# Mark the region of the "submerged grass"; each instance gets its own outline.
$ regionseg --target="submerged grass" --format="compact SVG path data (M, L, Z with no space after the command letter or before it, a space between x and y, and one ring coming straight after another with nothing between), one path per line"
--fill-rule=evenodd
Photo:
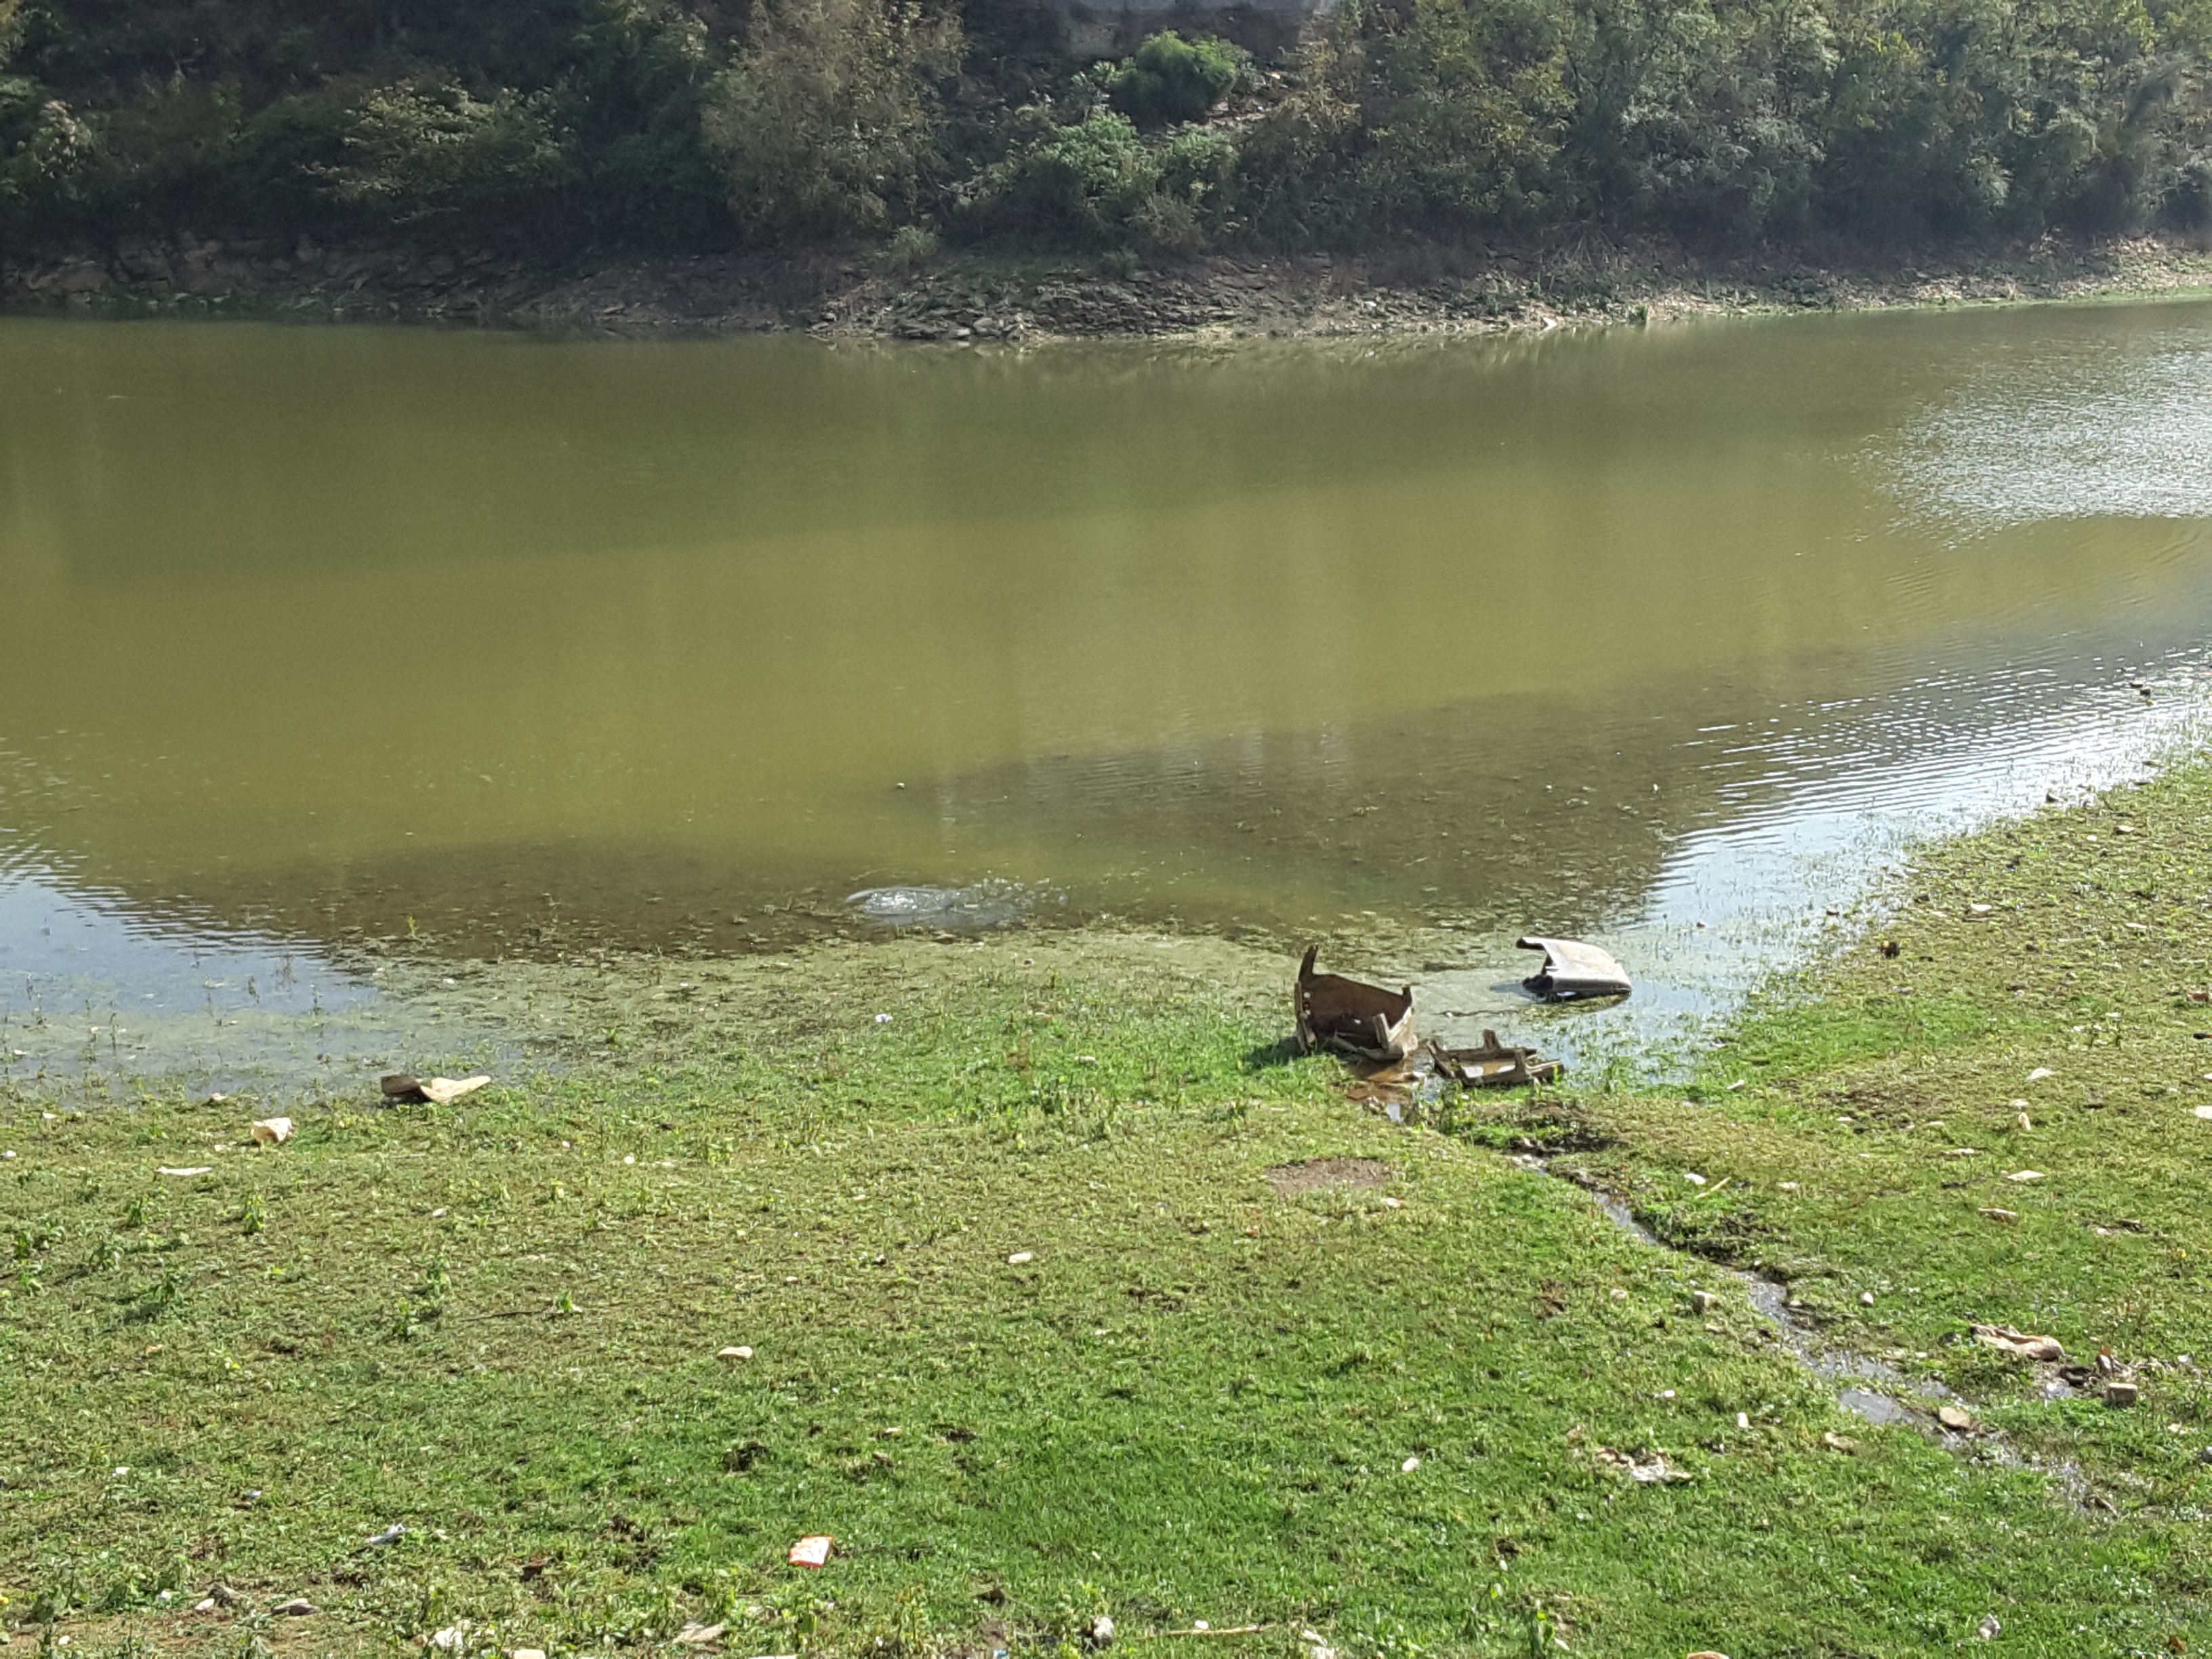
M1892 933L1753 1016L1685 1091L1486 1103L1448 1133L1391 1125L1345 1100L1334 1063L1286 1056L1279 964L1231 947L1029 941L826 951L796 968L644 965L605 975L606 1030L567 1070L491 1088L450 1107L161 1097L82 1110L54 1092L15 1098L0 1123L0 1225L14 1242L0 1316L0 1573L9 1617L82 1653L395 1653L439 1631L460 1651L671 1652L684 1627L718 1625L737 1654L1066 1653L1106 1613L1121 1644L1174 1652L1353 1655L1905 1655L1952 1650L1993 1617L2021 1651L2147 1654L2209 1634L2197 1528L2212 1402L2179 1355L2205 1346L2194 1099L2211 1100L2182 987L2212 954L2212 916L2192 890L2212 787L2193 773L2097 811L2047 815L1935 855ZM1699 1252L1782 1273L1837 1334L1948 1376L2010 1438L1949 1444L1850 1419ZM1968 1319L2002 1320L2166 1362L2135 1413L2042 1398L1960 1334ZM1484 1144L1549 1136L1690 1254L1652 1249L1605 1221L1584 1195ZM1269 1172L1318 1158L1377 1159L1383 1185L1276 1183ZM301 1128L281 1149L252 1149L246 1118L285 1108ZM2080 1462L2097 1506L2020 1453ZM810 1533L839 1540L818 1574L784 1560Z

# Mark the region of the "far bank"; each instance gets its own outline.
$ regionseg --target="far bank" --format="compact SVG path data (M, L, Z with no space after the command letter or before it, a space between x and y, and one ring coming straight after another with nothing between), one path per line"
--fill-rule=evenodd
M1401 337L1494 333L1723 316L2184 295L2212 289L2212 257L2194 239L2041 240L2018 246L1809 258L1772 253L1708 259L1666 244L1593 238L1532 247L1407 247L1348 254L1231 255L1140 261L1127 255L1009 256L948 251L902 260L874 246L781 252L539 261L493 252L431 252L399 243L327 246L311 240L204 240L189 234L97 247L55 248L0 261L0 309L123 319L155 315L252 317L308 322L386 322L635 337L706 337L776 333L984 345L1040 343L1058 338Z

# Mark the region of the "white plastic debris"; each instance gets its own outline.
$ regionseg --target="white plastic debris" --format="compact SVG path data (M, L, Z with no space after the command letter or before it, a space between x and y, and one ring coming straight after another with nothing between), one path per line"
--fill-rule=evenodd
M408 1533L409 1529L404 1523L393 1522L384 1530L365 1540L368 1547L383 1547L396 1542Z
M1029 1264L1035 1260L1034 1252L1025 1250L1012 1254L1006 1259L1009 1265L1018 1266Z
M280 1146L292 1137L295 1128L294 1121L288 1116L282 1115L252 1122L250 1127L251 1134L256 1143L262 1146Z
M724 1347L718 1352L716 1358L726 1363L734 1364L747 1361L754 1357L754 1349L749 1346L739 1345Z
M212 1172L211 1166L195 1166L176 1167L157 1166L155 1173L166 1176L190 1178L204 1176Z
M1401 1473L1413 1473L1421 1467L1421 1459L1417 1455L1408 1455L1401 1464Z
M791 1565L815 1569L824 1567L834 1547L834 1539L828 1535L810 1535L799 1540L792 1547L787 1557Z

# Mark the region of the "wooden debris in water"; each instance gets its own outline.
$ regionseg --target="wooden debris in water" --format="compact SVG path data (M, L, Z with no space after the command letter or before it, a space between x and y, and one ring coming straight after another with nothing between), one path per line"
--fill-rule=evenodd
M1301 1053L1322 1046L1367 1059L1394 1061L1406 1059L1416 1048L1411 987L1396 993L1339 975L1315 971L1318 946L1313 945L1304 955L1294 991L1297 1041Z

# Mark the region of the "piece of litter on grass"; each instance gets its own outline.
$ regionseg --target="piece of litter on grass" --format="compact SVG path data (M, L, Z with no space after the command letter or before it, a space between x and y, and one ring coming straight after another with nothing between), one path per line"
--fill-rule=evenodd
M1740 1079L1726 1085L1726 1091L1733 1092L1741 1090L1747 1086L1747 1079Z
M1748 1431L1752 1425L1747 1413L1740 1412L1735 1414L1735 1425L1740 1431Z
M1984 1640L1994 1640L1999 1634L2002 1627L2000 1620L1992 1613L1984 1616L1978 1629L1978 1638Z
M1982 1156L1980 1150L1970 1147L1960 1147L1948 1150L1942 1154L1945 1158L1959 1158Z
M1021 1266L1033 1262L1035 1256L1033 1252L1025 1250L1012 1254L1006 1258L1008 1265Z
M2042 1080L2057 1075L2055 1071L2048 1067L2036 1067L2028 1073L2027 1080L2032 1083Z
M465 1632L459 1626L444 1627L432 1634L428 1639L428 1647L436 1650L448 1652L460 1652L465 1640Z
M717 1352L717 1358L727 1363L738 1363L749 1360L754 1357L754 1351L750 1346L725 1346Z
M1412 1473L1421 1468L1421 1459L1417 1455L1408 1455L1401 1464L1401 1473Z
M1982 1207L1978 1212L1984 1218L1999 1223L2008 1224L2018 1221L2018 1212L1998 1206Z
M2046 1178L2044 1172L2030 1170L2022 1170L2008 1174L2005 1177L2008 1181L2023 1184L2039 1182Z
M1870 1291L1861 1292L1858 1299L1861 1304L1867 1307L1873 1307L1875 1304L1875 1296Z
M1625 1301L1628 1299L1629 1292L1624 1288L1616 1287L1609 1292L1611 1299L1617 1301Z
M873 1018L874 1023L879 1024L892 1023L893 1016L889 1013L878 1013Z
M2193 1115L2201 1119L2212 1120L2212 1104L2200 1105L2193 1109Z
M1198 1632L1206 1632L1211 1629L1209 1622L1204 1620L1194 1619L1192 1622L1193 1630Z
M1795 1193L1800 1190L1800 1184L1794 1181L1778 1182L1778 1189L1784 1192Z
M1855 1439L1830 1431L1822 1435L1822 1443L1830 1449L1848 1455L1855 1455L1858 1445Z
M294 1121L288 1116L276 1116L270 1119L254 1121L250 1126L250 1133L254 1141L260 1146L280 1146L292 1137L295 1128Z
M2027 1334L2008 1326L1975 1324L1971 1328L1975 1338L1983 1343L2018 1358L2043 1362L2062 1362L2067 1358L2062 1344L2053 1336Z
M1706 1185L1706 1178L1701 1174L1685 1172L1683 1179L1692 1184L1701 1187Z
M305 1597L295 1597L276 1607L272 1611L280 1616L303 1617L313 1614L319 1610L313 1602Z
M834 1546L834 1540L827 1535L810 1535L800 1539L792 1547L787 1559L791 1565L818 1569L825 1565Z
M685 1645L705 1645L720 1641L726 1627L720 1623L709 1625L691 1621L685 1624L672 1638L676 1644Z
M178 1177L195 1177L211 1173L211 1166L197 1166L174 1167L157 1166L156 1173L162 1176Z
M391 1545L406 1534L409 1529L404 1523L394 1522L380 1533L368 1539L365 1543L370 1547L380 1547Z

